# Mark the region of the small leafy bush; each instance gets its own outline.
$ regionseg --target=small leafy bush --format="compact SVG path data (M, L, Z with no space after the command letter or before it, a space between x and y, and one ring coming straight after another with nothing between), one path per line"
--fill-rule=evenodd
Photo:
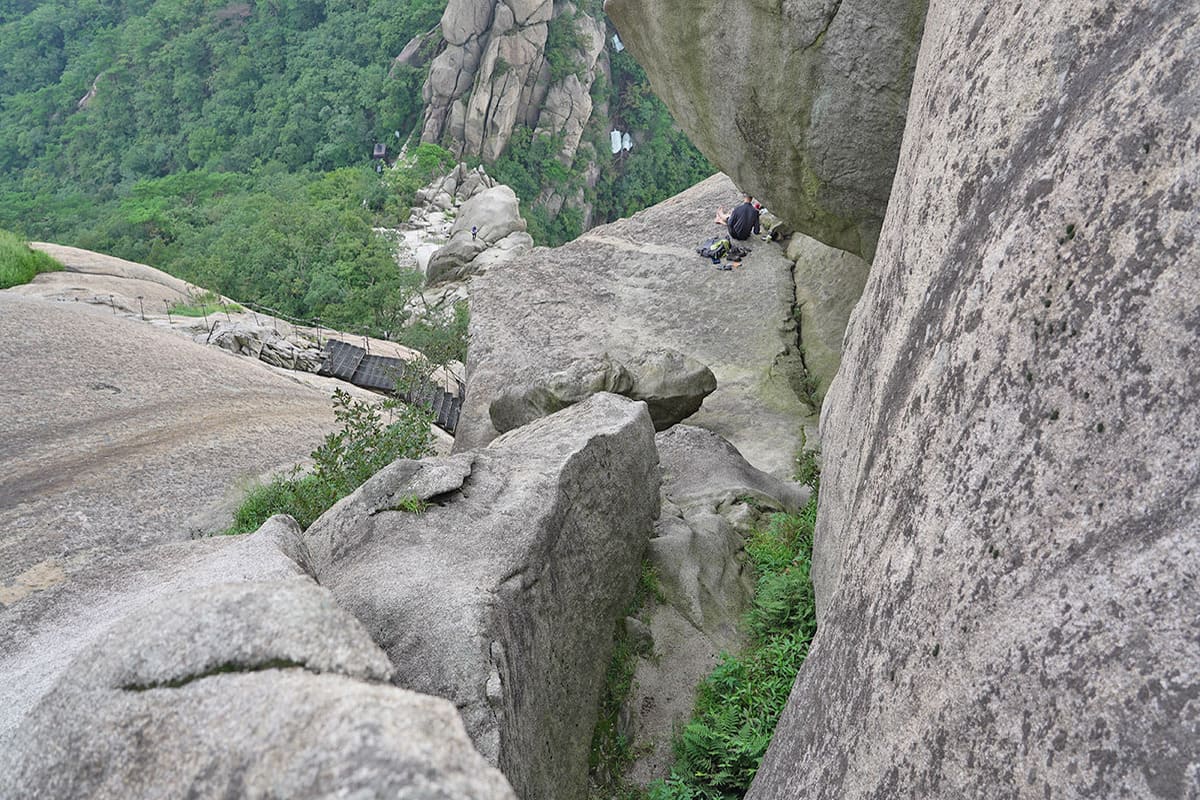
M62 265L46 253L31 249L26 242L14 234L0 230L0 290L27 283L40 273L62 270Z
M324 442L311 454L314 464L312 471L302 474L297 469L287 476L251 490L235 513L233 526L226 533L237 534L255 530L272 515L280 513L290 514L304 530L337 501L349 494L383 467L400 458L420 458L432 453L431 416L426 410L391 399L376 404L354 400L347 392L335 388L333 399L334 415L341 429L326 436Z
M820 450L802 449L798 454L795 461L794 481L806 485L816 490L820 472Z
M412 324L402 329L397 338L400 343L417 350L435 367L445 365L452 361L465 362L468 342L469 310L466 301L459 301L454 306L449 316L432 313L421 316Z

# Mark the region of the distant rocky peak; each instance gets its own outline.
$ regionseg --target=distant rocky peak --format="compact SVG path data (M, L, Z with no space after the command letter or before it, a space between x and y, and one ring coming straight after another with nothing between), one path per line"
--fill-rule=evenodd
M505 151L515 127L522 126L563 137L561 160L570 164L592 111L591 86L603 66L599 62L604 51L605 27L603 20L582 12L578 4L570 0L556 4L548 0L450 0L441 22L441 50L433 60L424 89L425 115L421 141L444 144L461 157L477 157L491 164ZM556 24L564 26L556 37L551 27Z

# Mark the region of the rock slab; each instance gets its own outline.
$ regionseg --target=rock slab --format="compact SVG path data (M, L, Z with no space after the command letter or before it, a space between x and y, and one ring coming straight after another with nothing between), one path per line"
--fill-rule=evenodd
M645 406L611 394L598 394L579 404L502 436L485 449L440 459L395 462L327 512L306 531L298 558L368 630L392 661L398 686L448 699L458 708L476 748L508 777L519 796L527 800L586 797L588 753L615 623L632 594L659 502L653 428Z
M0 291L0 356L7 386L0 396L0 461L6 465L0 481L0 581L0 604L9 605L27 593L28 571L69 570L68 562L87 550L122 552L223 530L231 520L230 507L253 480L301 461L336 427L327 390L306 386L259 363L187 340L169 331L83 303L54 303Z
M755 241L751 255L735 270L719 271L695 253L697 245L714 233L713 210L736 199L736 187L722 174L625 220L592 229L573 242L552 250L539 248L518 262L499 265L474 281L471 299L471 344L468 355L468 390L454 445L459 451L478 448L499 434L490 420L489 407L507 388L529 384L600 354L636 354L666 347L709 367L718 384L689 423L714 430L732 443L753 465L773 474L790 475L794 454L800 449L807 410L796 392L803 373L796 336L791 265L778 244Z
M0 794L6 797L242 797L479 798L514 799L502 776L473 750L453 706L387 685L392 665L358 622L336 606L329 592L307 580L224 584L174 596L116 623L78 658L17 731L13 746L0 753Z
M978 5L932 1L890 211L862 301L852 316L841 369L826 399L823 432L825 461L814 567L821 627L749 796L753 799L896 797L1196 797L1200 786L1200 478L1200 238L1200 12L1191 0L1115 4L1090 0Z

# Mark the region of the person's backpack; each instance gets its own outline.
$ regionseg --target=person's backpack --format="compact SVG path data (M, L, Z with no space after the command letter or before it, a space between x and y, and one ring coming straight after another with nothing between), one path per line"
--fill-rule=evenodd
M729 252L732 246L730 239L726 237L713 237L702 243L697 252L700 256L711 259L721 259Z

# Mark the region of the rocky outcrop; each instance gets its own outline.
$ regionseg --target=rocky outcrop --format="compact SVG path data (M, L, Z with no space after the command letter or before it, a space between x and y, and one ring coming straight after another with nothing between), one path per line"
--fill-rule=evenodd
M893 200L864 295L852 318L841 369L826 399L823 432L825 461L814 567L821 626L749 798L977 797L1193 797L1200 772L1200 596L1194 584L1200 569L1200 384L1195 367L1200 331L1198 98L1200 94L1200 20L1193 2L1005 2L983 6L932 0Z
M833 248L798 233L788 243L787 256L796 263L793 272L796 294L796 310L806 372L811 380L814 398L819 403L826 393L840 365L844 334L852 311L862 294L869 270L869 264L853 254Z
M607 353L575 362L566 369L526 385L505 389L489 408L489 417L496 430L503 433L579 402L596 393L609 392L645 402L656 430L663 430L690 416L700 408L704 398L716 389L716 379L708 368L680 353L667 349L657 349L620 361L615 360Z
M499 185L477 192L462 204L451 228L449 241L431 256L426 273L428 284L433 285L467 278L484 271L491 266L529 252L533 249L533 240L526 231L526 222L520 215L518 198L509 186Z
M695 253L696 246L715 231L712 211L736 198L736 189L726 176L716 176L669 200L627 219L591 230L573 242L553 250L539 249L519 261L497 266L474 281L471 300L471 344L468 355L468 393L456 435L457 450L476 448L497 436L488 408L506 389L532 383L582 360L605 353L638 353L666 347L709 367L718 385L689 422L724 435L754 465L771 473L790 474L793 456L801 445L806 408L794 390L804 375L796 343L791 265L778 245L755 241L752 253L737 270L719 271Z
M201 337L201 341L233 353L257 359L282 368L310 372L318 372L323 360L321 347L314 341L297 343L281 335L273 328L244 321L217 320L209 331Z
M417 191L414 197L415 203L412 213L419 214L434 211L446 212L453 211L476 195L498 185L486 172L482 166L469 168L465 162L460 162L446 175L434 180L427 186Z
M648 73L653 87L697 148L745 189L805 233L835 247L857 253L870 260L886 209L905 121L905 114L927 0L789 0L767 3L672 0L607 0L605 7L628 47Z
M309 527L298 556L319 582L369 630L391 659L398 685L452 700L477 748L507 776L522 799L586 797L588 753L615 620L631 596L658 505L657 459L651 422L643 405L607 393L500 437L486 449L442 459L394 462Z
M404 67L420 68L431 60L442 40L440 25L424 33L413 37L393 60L389 72L389 77L395 77L398 71Z
M232 786L243 797L322 797L348 793L363 798L403 797L515 798L503 778L473 750L454 708L445 701L388 686L392 665L358 622L334 604L329 592L307 579L218 585L169 597L116 623L73 661L51 692L34 708L0 756L0 793L7 797L228 796Z
M590 87L601 68L597 62L603 50L605 31L603 22L581 13L573 1L557 5L547 0L506 0L502 2L475 0L449 0L441 25L445 47L432 63L424 91L426 110L421 141L447 144L461 157L479 157L490 164L503 152L515 127L522 126L565 137L561 156L566 164L571 163L592 109ZM575 36L565 35L564 40L577 39L581 45L563 54L575 64L569 75L555 75L545 56L551 25L570 26Z
M625 704L628 732L636 757L626 776L641 787L666 776L673 761L672 738L692 717L696 688L718 663L720 652L734 652L744 643L738 625L753 596L754 577L744 563L744 538L765 513L776 511L795 512L808 502L811 489L774 478L750 466L728 442L708 431L687 425L678 425L655 436L663 475L662 512L649 545L649 559L658 578L662 600L651 602L646 643L636 664L631 693Z

